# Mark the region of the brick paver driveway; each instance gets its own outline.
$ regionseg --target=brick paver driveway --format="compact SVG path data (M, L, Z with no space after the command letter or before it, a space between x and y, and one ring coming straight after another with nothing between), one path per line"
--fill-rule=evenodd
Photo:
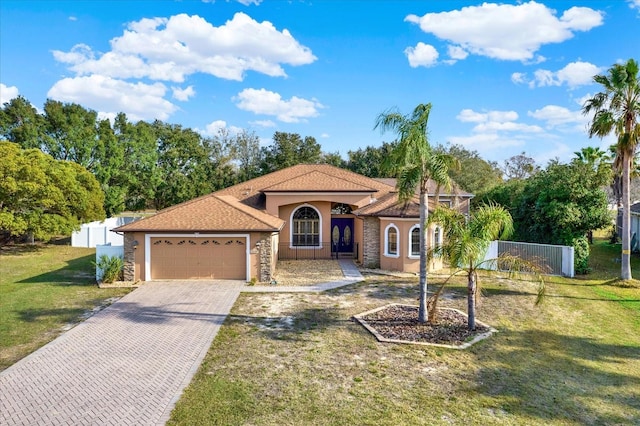
M0 373L0 425L75 425L88 424L147 425L164 424L177 400L199 366L212 341L239 294L244 283L240 282L155 282L146 284L67 332L52 342Z

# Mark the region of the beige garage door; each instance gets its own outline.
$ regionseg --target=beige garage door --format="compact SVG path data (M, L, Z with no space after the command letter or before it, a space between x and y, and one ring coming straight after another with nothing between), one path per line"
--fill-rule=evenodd
M151 279L246 279L246 237L221 237L217 238L193 237L151 237L150 242Z

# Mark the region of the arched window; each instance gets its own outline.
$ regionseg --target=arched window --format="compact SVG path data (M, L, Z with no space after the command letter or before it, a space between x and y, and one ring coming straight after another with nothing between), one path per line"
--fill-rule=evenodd
M311 206L302 206L293 212L291 223L291 242L292 246L320 246L320 234L321 224L319 212Z
M409 252L409 257L411 258L420 257L420 225L415 225L410 228L409 233L409 248L408 246Z
M389 224L385 229L385 246L384 255L388 257L399 257L399 237L398 228L393 224Z

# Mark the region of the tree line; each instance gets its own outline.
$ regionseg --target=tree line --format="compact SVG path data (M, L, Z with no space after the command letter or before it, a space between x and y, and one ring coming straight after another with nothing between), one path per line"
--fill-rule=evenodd
M5 103L0 112L0 139L14 144L24 152L18 153L15 148L3 147L10 155L3 156L3 176L10 176L19 162L29 158L48 158L48 170L63 169L70 163L78 165L73 171L87 170L96 183L91 183L92 203L99 199L102 209L91 214L75 214L65 227L30 227L42 229L34 234L41 239L60 233L67 233L68 228L84 221L97 220L123 212L161 209L283 168L302 163L335 165L369 177L390 177L385 162L397 146L397 140L348 151L346 159L336 153L324 152L315 137L275 131L270 145L262 146L256 133L245 130L233 134L222 128L213 137L206 137L191 129L160 121L131 123L122 112L113 121L98 118L98 114L77 104L47 100L41 114L22 96ZM449 177L466 191L477 194L476 200L493 199L508 207L519 224L517 211L522 211L529 221L533 219L525 214L526 206L515 208L515 187L523 189L530 197L535 185L524 182L536 176L543 176L562 166L556 162L543 171L532 158L523 153L506 160L502 166L482 159L480 155L461 145L434 146L435 153L455 158L459 167L449 167ZM0 223L0 228L21 236L25 224L18 226L15 216ZM0 212L19 211L19 206L9 207L10 189L5 188L5 192L0 194ZM38 168L25 166L21 180L27 183ZM540 232L522 231L514 238L519 238L544 234L541 227ZM43 207L38 214L30 213L32 223L46 211ZM549 214L534 216L544 223L548 223ZM576 180L576 185L586 186L589 180ZM513 199L500 198L501 191ZM91 198L88 191L83 198Z

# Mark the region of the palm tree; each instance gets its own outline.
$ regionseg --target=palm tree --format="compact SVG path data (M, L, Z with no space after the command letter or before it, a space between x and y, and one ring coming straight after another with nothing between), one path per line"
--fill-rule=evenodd
M430 179L434 180L439 188L449 186L451 181L448 175L448 165L450 161L447 157L435 153L430 146L428 138L428 121L432 105L428 103L417 105L411 114L405 115L393 110L379 114L374 128L378 128L383 132L390 130L396 132L398 136L397 145L387 159L387 169L397 177L397 187L400 201L407 202L413 198L418 187L420 195L420 276L419 283L420 291L418 320L422 323L427 322L427 255L428 247L426 235L426 230L428 215L428 183Z
M630 58L625 64L614 64L608 71L607 75L597 75L593 77L594 81L602 85L605 91L597 93L585 102L583 109L584 114L594 113L589 129L589 136L604 137L613 132L617 136L616 153L622 165L622 200L623 212L622 225L623 231L622 238L621 279L626 280L632 279L630 260L630 197L629 193L631 166L640 138L640 81L638 63Z
M492 204L481 206L474 211L469 218L457 211L445 208L437 208L430 217L430 223L438 223L443 227L444 241L440 246L433 247L429 252L429 256L440 256L445 260L458 272L463 271L467 277L467 292L468 326L469 330L475 330L475 317L476 299L478 292L478 269L487 263L497 261L497 259L485 260L485 255L491 241L501 238L507 238L513 231L513 220L508 211L499 205Z

